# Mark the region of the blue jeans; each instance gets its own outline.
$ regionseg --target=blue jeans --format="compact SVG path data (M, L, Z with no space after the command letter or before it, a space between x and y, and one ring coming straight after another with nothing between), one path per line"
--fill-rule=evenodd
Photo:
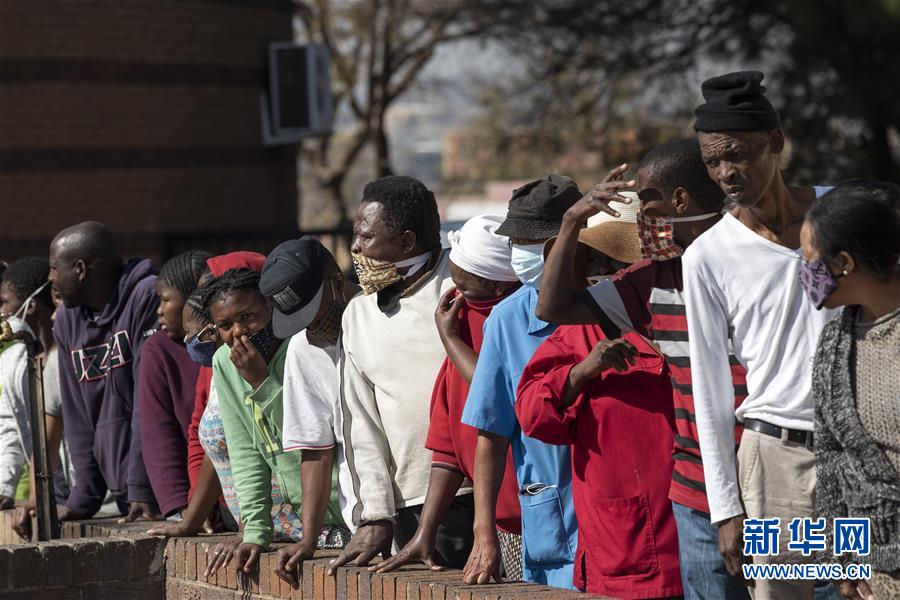
M680 568L685 600L716 600L720 599L733 600L750 600L749 592L739 579L728 574L718 550L718 530L710 521L709 514L672 502L678 532ZM815 585L814 600L839 600L836 586L827 581L817 581Z
M711 522L708 514L674 502L672 503L678 534L680 568L685 600L749 600L750 596L747 588L740 579L732 576L728 573L718 549L718 529Z

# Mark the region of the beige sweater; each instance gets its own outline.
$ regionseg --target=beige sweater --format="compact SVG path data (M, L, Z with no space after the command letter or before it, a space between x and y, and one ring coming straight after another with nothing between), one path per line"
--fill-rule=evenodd
M860 419L865 430L882 449L900 474L900 308L894 311L873 322L856 324L855 357L856 401Z
M393 518L397 509L423 504L425 498L431 467L431 452L424 447L429 423L430 402L437 374L446 355L434 322L434 313L442 293L453 285L449 275L447 251L443 251L437 265L403 294L396 309L385 313L377 305L377 294L359 295L350 301L342 319L341 405L346 456L352 478L356 500L352 515L355 526L367 521Z

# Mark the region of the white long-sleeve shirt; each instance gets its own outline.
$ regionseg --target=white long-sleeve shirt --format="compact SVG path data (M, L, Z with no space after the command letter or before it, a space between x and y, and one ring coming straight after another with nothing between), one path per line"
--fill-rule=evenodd
M430 404L436 378L446 355L434 322L434 313L442 294L453 284L449 276L448 256L445 250L435 267L404 292L396 309L386 313L378 307L376 294L355 296L344 311L342 322L341 396L344 448L351 473L355 503L352 509L352 521L357 526L368 521L393 518L398 509L422 504L425 498L432 464L432 452L425 448L430 416ZM459 493L471 492L469 487Z
M834 311L816 311L799 284L800 251L778 245L756 234L728 213L718 223L694 241L683 256L684 287L689 331L689 345L692 362L692 384L698 432L712 522L717 522L743 513L738 484L734 446L734 419L755 418L781 427L813 431L814 409L811 392L811 367L819 335L823 327L834 316ZM733 344L734 355L747 370L748 396L735 412L733 382L728 363L729 335ZM816 188L818 196L824 188Z
M25 343L17 341L6 343L0 348L0 495L15 498L17 485L27 465L28 458L22 435L22 428L27 425L28 415L25 396L24 380L27 363ZM10 324L15 332L24 329L29 330L22 320L10 318Z

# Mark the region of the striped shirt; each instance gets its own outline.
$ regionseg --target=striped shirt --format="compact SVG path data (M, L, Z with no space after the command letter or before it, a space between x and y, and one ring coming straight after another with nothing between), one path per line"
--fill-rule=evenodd
M593 312L600 310L623 330L634 330L655 342L666 358L671 370L676 430L673 454L674 466L669 496L671 500L695 510L709 513L693 400L688 331L683 289L681 258L665 261L642 261L591 287L581 296ZM735 390L735 408L739 405L747 395L746 372L738 362L729 347L729 357ZM741 427L736 424L735 445L740 441Z

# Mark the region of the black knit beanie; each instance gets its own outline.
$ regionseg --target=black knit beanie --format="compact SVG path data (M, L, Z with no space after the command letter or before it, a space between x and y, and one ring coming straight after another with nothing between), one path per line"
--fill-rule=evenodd
M780 127L779 115L764 94L766 88L760 84L764 77L763 73L758 71L742 71L710 78L702 83L701 88L705 103L696 108L694 130L702 132L752 131L766 131Z

